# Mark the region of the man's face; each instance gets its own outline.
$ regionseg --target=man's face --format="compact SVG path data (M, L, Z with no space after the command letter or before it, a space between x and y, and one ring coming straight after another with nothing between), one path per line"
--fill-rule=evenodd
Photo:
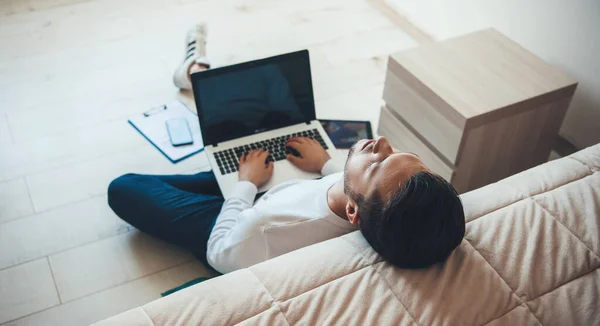
M377 140L371 140L363 139L354 144L350 150L346 163L344 177L345 189L351 190L353 193L368 196L375 191L379 194L384 201L387 201L393 192L395 191L414 174L421 171L428 171L428 169L416 154L401 152L392 148L385 137L379 137Z

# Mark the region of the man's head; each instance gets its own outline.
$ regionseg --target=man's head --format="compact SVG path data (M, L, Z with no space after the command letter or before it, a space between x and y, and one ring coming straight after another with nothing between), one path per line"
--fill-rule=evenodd
M360 140L351 149L346 163L344 177L344 190L348 198L346 213L351 223L358 224L362 233L373 249L391 263L402 268L423 268L439 262L443 262L460 243L464 235L465 227L463 207L456 191L447 181L430 171L416 154L400 152L393 149L383 136L375 140Z

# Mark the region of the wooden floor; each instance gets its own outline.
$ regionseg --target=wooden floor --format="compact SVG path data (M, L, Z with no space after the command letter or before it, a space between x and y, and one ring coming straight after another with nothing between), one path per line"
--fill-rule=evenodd
M158 298L162 292L209 272L187 252L139 233L117 218L106 204L106 189L111 180L124 173L189 173L208 169L205 156L197 155L176 165L171 164L127 124L127 117L178 97L193 105L188 94L180 93L171 83L172 72L183 57L183 36L188 27L200 20L209 24L208 54L214 66L218 66L305 48L310 48L318 118L369 119L376 126L387 54L417 45L402 30L365 0L216 0L212 1L174 0L2 0L0 4L0 324L19 325L81 325L96 321Z

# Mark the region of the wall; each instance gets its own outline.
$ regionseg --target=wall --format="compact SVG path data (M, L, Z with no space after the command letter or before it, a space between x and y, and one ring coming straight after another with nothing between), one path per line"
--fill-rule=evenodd
M556 67L563 70L579 81L579 85L560 132L563 137L580 149L600 142L600 1L596 0L479 0L383 0L391 7L400 14L404 16L416 26L437 40L456 36L488 27L495 28Z

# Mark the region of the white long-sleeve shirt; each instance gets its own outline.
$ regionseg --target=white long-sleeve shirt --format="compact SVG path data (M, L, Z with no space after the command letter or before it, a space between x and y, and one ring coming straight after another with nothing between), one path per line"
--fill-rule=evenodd
M231 196L225 201L208 241L207 257L209 264L219 272L224 273L247 267L306 246L346 234L358 228L332 212L328 204L327 195L329 188L342 178L343 174L337 167L331 159L324 166L322 170L323 178L316 180L289 181L272 188L254 203L257 190L255 185L245 180L237 183Z

